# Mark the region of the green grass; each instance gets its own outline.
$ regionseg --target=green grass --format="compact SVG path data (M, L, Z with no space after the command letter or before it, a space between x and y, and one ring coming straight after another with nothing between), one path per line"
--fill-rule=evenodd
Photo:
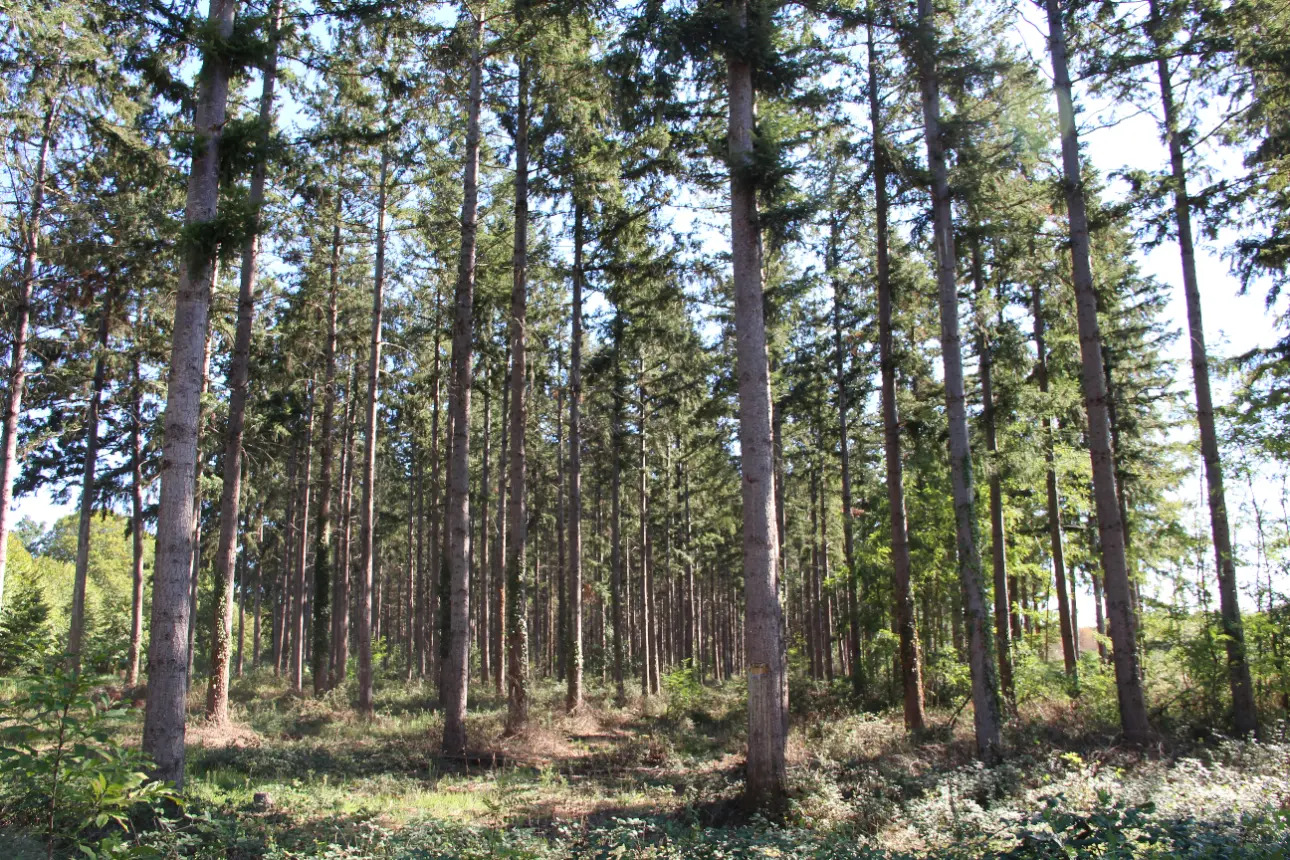
M1287 856L1287 811L1290 807L1290 744L1175 741L1146 752L1116 747L1113 728L1088 715L1102 712L1101 703L1036 700L1008 729L1009 755L1002 765L986 770L972 760L971 717L933 711L933 729L916 741L905 735L898 713L854 713L842 688L795 686L790 752L791 802L778 824L748 818L738 804L745 712L739 686L678 690L673 698L613 708L611 691L593 685L585 713L570 718L562 711L563 688L552 681L536 684L531 730L519 738L503 736L504 701L487 689L471 700L468 760L446 760L437 754L442 724L427 686L387 683L378 687L376 716L358 720L349 705L352 688L318 700L295 696L267 672L234 682L231 727L217 728L202 724L198 691L192 701L186 808L141 838L163 856L215 858L452 857L668 857ZM1135 841L1129 854L1103 853L1122 831ZM6 858L24 858L23 850L0 843ZM137 740L138 716L121 737Z

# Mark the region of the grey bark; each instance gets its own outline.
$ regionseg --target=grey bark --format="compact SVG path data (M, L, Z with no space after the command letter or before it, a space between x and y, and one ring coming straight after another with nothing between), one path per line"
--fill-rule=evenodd
M1191 205L1187 187L1187 166L1169 62L1162 39L1157 1L1151 0L1149 30L1158 51L1156 66L1164 117L1164 131L1169 151L1175 215L1181 261L1198 423L1219 589L1220 612L1233 706L1233 725L1237 735L1246 736L1259 733L1258 717L1246 649L1223 481L1223 472L1215 423L1191 221Z
M1131 602L1123 523L1118 504L1096 296L1090 260L1090 237L1063 20L1058 0L1045 0L1049 29L1049 43L1060 126L1063 163L1063 181L1068 213L1081 359L1081 377L1088 423L1088 443L1092 466L1095 503L1110 624L1121 726L1127 741L1138 743L1147 741L1151 734L1140 675L1136 633L1137 621Z
M936 52L937 37L930 0L919 0L917 60L928 162L932 177L932 199L937 277L940 311L940 334L948 424L951 486L956 526L956 548L965 622L968 634L975 736L978 755L985 760L995 760L1001 753L1000 705L989 631L989 617L984 594L974 512L971 461L963 375L952 207L940 117L940 91Z
M187 633L191 622L188 595L194 554L193 527L196 493L200 396L205 375L205 345L215 258L212 231L218 201L220 140L224 129L231 67L227 55L207 48L199 74L194 126L197 141L189 176L185 217L187 241L181 260L173 326L165 414L148 663L148 691L141 748L154 763L152 775L182 788L184 780L185 703L188 686ZM224 42L231 38L238 0L209 0L208 24L211 35Z
M788 725L788 694L785 645L778 584L779 538L776 517L771 389L764 317L760 228L752 163L756 130L752 60L733 44L727 52L731 226L743 509L743 561L746 625L746 660L748 668L748 748L745 792L749 806L776 806L782 803L786 787L785 751ZM748 33L748 0L730 0L728 7L736 39Z
M229 649L232 615L232 587L239 540L238 533L243 465L243 440L249 376L249 358L253 327L263 202L267 175L269 138L273 122L282 0L274 0L270 10L269 49L262 71L263 80L260 98L256 144L258 148L247 201L252 221L243 243L233 353L228 375L229 403L222 464L223 476L220 505L220 529L216 551L214 577L216 598L212 628L212 668L207 692L206 717L219 725L227 721L228 699Z
M97 352L85 425L85 446L82 489L78 519L78 535L74 574L74 584L69 633L67 661L72 672L79 673L81 666L81 650L85 627L85 605L89 563L93 506L96 489L96 469L99 445L99 421L106 376L106 366L114 290L110 287L105 292L97 334Z
M365 433L361 476L362 494L357 621L359 711L369 718L373 712L372 629L372 609L374 574L375 481L377 417L378 405L384 283L385 279L386 218L389 165L389 150L382 146L378 196L376 242L367 387L364 412Z
M450 575L449 642L442 672L441 691L445 722L441 747L446 755L464 755L467 743L465 723L469 682L470 602L469 540L470 536L469 494L469 458L471 367L478 197L477 178L480 142L479 126L482 94L482 42L483 10L475 18L469 83L463 203L461 217L461 242L456 289L451 361L450 408L452 440L449 462L447 519Z
M905 727L912 732L922 732L926 723L917 630L911 584L912 566L907 528L898 407L896 400L895 363L893 344L893 306L889 254L888 158L877 83L877 57L871 24L867 29L868 75L868 96L871 126L874 139L874 162L876 237L876 257L882 410L886 480L890 520L895 616L899 645L899 656Z

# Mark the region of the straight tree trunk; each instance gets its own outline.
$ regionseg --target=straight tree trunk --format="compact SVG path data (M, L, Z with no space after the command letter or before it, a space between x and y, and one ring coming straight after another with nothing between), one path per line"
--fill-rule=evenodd
M510 359L510 345L508 336L503 359L502 406L499 420L500 446L497 471L498 475L496 525L496 544L493 556L492 578L495 586L496 600L494 607L495 620L493 646L495 690L499 696L503 693L506 681L507 657L505 651L505 634L508 615L506 607L507 517L509 510L507 502L507 475L509 468Z
M581 435L580 412L582 393L581 368L583 249L583 206L574 200L574 251L570 321L569 418L568 563L568 665L566 707L569 712L577 712L583 705L582 555L581 520Z
M958 566L968 638L977 754L989 762L999 757L1001 750L1000 705L989 631L989 616L984 595L974 513L970 448L963 379L952 205L940 118L940 98L937 51L937 38L931 0L918 0L918 66L928 162L932 177L932 198L941 329L940 334L949 435L951 489L955 513Z
M638 391L640 412L637 438L638 448L638 495L640 559L640 612L636 618L640 633L642 699L646 700L655 692L654 675L654 646L651 630L653 625L652 600L652 572L649 558L648 507L648 469L646 457L646 391L644 381L644 363L642 359L641 364L641 377Z
M625 679L625 651L623 595L626 583L622 527L621 477L623 454L623 402L625 397L621 366L621 339L623 326L621 311L616 310L612 327L613 337L613 399L611 423L611 538L611 581L613 673L616 705L621 708L626 704Z
M359 656L358 677L358 708L363 715L370 718L373 712L373 670L372 663L374 556L376 440L382 336L382 322L385 269L387 187L389 168L389 150L382 144L378 197L371 333L369 345L367 390L364 412L364 456L361 473L362 501L360 532L360 556L357 615L357 635Z
M907 527L900 439L900 427L896 396L892 314L893 308L888 241L888 157L876 76L877 61L872 24L867 29L868 73L868 96L871 124L874 140L874 177L876 198L876 263L878 287L880 364L882 385L881 404L883 416L885 467L890 519L894 598L905 725L908 732L921 732L925 726L924 697L911 583L912 565Z
M786 787L785 751L788 726L788 691L781 608L778 591L779 537L776 519L771 390L764 318L760 228L752 166L755 129L755 97L752 60L733 45L727 52L729 104L729 146L732 249L742 482L743 521L742 540L747 644L749 728L745 799L751 807L776 807L783 803ZM730 0L729 7L735 38L748 37L748 0Z
M138 683L143 617L144 555L143 489L142 394L139 350L135 349L132 356L131 374L131 504L132 568L131 631L128 652L126 686L133 687ZM136 324L142 331L143 319L141 311L136 318Z
M1175 213L1182 270L1201 450L1204 467L1219 590L1220 611L1233 706L1233 727L1239 736L1255 735L1259 732L1258 715L1246 650L1223 482L1223 472L1215 423L1191 221L1190 199L1187 188L1187 168L1166 48L1156 0L1151 0L1149 30L1159 52L1156 64L1165 123L1165 137L1169 149Z
M834 331L834 366L840 447L842 517L848 600L848 649L853 689L857 696L862 695L867 684L860 655L860 632L859 599L856 582L857 573L854 542L853 503L851 473L848 402L846 383L843 325L844 286L841 278L836 272L839 266L838 237L839 227L832 222L830 236L830 263L833 298L832 319Z
M81 650L85 627L85 603L88 574L93 506L96 489L95 477L99 444L99 420L106 377L106 366L114 290L110 287L105 291L97 335L97 351L92 382L91 395L86 417L82 492L79 506L77 550L75 563L73 596L68 645L68 664L73 673L79 673L81 666Z
M510 450L509 507L510 516L506 571L508 600L506 621L508 644L508 703L506 729L511 735L522 731L527 726L529 702L528 634L525 617L527 609L524 578L527 556L526 453L527 399L525 386L528 376L526 349L528 189L528 61L522 58L519 65L518 102L516 127L515 226L509 335L511 354Z
M215 259L213 242L192 240L182 253L174 317L165 414L148 663L148 689L141 750L155 763L151 775L182 789L184 781L185 704L188 685L187 633L191 622L188 595L194 554L193 525L196 496L200 395L205 375L204 354ZM194 125L196 139L187 192L185 224L190 232L211 231L216 217L219 181L219 146L225 123L231 65L225 53L207 47L199 74ZM224 42L231 38L238 0L210 0L208 18L210 36Z
M483 22L482 10L474 20L473 54L470 72L464 191L461 220L461 245L456 289L451 361L452 377L449 394L452 440L449 462L447 519L450 577L449 639L440 688L445 722L442 743L444 755L464 755L467 744L465 721L468 694L470 630L469 511L469 450L471 378L471 354L473 343L473 305L477 232L477 177L480 142L479 120L482 96L482 69L481 46Z
M483 439L481 459L479 526L478 538L481 557L478 568L478 587L476 592L478 603L478 629L477 634L480 665L480 685L486 687L491 678L492 648L491 585L489 581L491 540L489 541L491 481L490 466L492 423L491 403L492 399L487 357L483 356L480 362L481 380L484 398L483 423Z
M54 129L62 99L56 96L51 102L44 115L30 196L29 213L25 232L23 269L14 314L14 328L2 431L4 455L0 459L0 610L4 605L4 589L6 576L10 509L12 502L12 484L17 471L18 422L22 411L22 398L24 394L31 311L37 275L40 234L43 219L49 154L54 145Z
M1123 523L1118 508L1114 457L1111 441L1097 305L1090 259L1088 222L1062 12L1058 0L1045 0L1049 29L1049 43L1060 126L1063 161L1063 181L1068 211L1081 359L1082 384L1088 421L1088 438L1105 587L1107 593L1119 709L1123 734L1130 743L1146 742L1151 734L1140 675L1136 633L1137 621L1131 603Z
M984 265L978 232L980 226L974 223L971 238L971 267L976 299L977 347L982 398L982 422L985 432L989 469L988 473L994 608L995 646L997 651L1000 686L1004 697L1012 710L1017 709L1013 679L1011 629L1012 606L1016 600L1016 594L1010 595L1003 504L1001 466L998 448L997 419L993 386L993 348L989 330L989 313L982 305L988 295L986 288Z
M215 601L211 643L211 666L206 705L206 718L222 726L228 719L229 648L232 614L231 602L235 560L238 552L238 528L243 468L243 440L248 392L250 352L255 308L255 294L258 269L262 210L267 176L269 138L273 123L279 37L282 8L281 0L274 0L270 10L269 51L262 70L263 79L256 137L257 152L247 202L253 220L243 243L233 353L228 375L229 403L222 464L223 474L220 505L220 525L214 571Z
M346 675L349 652L350 600L350 569L349 550L350 546L354 431L357 398L356 394L358 365L356 361L352 363L346 391L345 435L341 456L340 481L340 520L334 579L334 597L331 621L331 659L329 673L329 690L343 685Z
M293 596L290 628L292 648L290 653L291 687L294 692L303 691L303 674L305 660L306 577L309 541L309 518L312 495L311 491L314 415L316 398L313 378L308 382L308 402L304 443L304 458L301 476L299 527L296 551L295 568L292 577L292 588Z
M1051 416L1045 415L1043 421L1046 474L1046 505L1051 553L1053 562L1057 592L1059 620L1065 670L1074 683L1078 683L1078 628L1075 622L1074 609L1075 603L1066 582L1067 570L1064 551L1058 482L1056 473L1053 422ZM1049 391L1049 378L1041 286L1037 282L1032 285L1032 310L1036 356L1035 373L1040 392L1046 399Z
M312 661L313 689L316 697L329 689L329 644L333 563L331 555L332 537L332 515L333 429L336 399L336 354L339 305L339 268L340 264L342 195L337 193L333 224L327 312L327 332L324 350L323 411L321 427L321 442L317 518L315 526L314 579L312 610Z

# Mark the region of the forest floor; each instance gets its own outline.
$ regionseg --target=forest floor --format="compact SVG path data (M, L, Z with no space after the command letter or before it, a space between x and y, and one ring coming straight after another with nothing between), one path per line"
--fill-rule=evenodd
M186 812L145 840L165 856L241 858L488 857L841 857L1290 856L1290 747L1278 725L1279 739L1250 744L1215 738L1164 741L1148 751L1117 747L1113 728L1064 702L1026 705L1009 726L1007 758L987 769L972 760L971 714L932 710L932 729L915 743L903 730L899 712L855 714L842 691L796 686L789 752L792 798L782 822L749 819L739 805L745 712L737 683L716 690L688 684L670 697L614 708L610 691L594 683L584 712L571 716L562 711L563 688L552 681L536 685L530 730L517 737L504 736L505 700L488 689L473 694L468 726L473 752L461 761L438 755L441 721L428 687L389 682L378 688L375 719L360 721L340 692L318 700L292 694L273 676L263 673L234 682L232 725L218 729L200 721L200 692L193 690ZM125 731L137 739L138 718Z

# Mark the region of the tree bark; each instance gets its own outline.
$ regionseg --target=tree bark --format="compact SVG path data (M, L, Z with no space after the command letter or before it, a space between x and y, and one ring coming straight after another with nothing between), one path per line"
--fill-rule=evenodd
M788 692L781 609L778 590L779 537L776 519L771 390L764 317L760 228L752 163L756 130L752 61L734 44L727 52L729 107L729 150L732 251L743 508L743 549L749 720L745 799L753 807L782 805L786 788L785 750L788 726ZM748 0L730 0L729 7L735 37L748 37Z
M206 718L218 724L227 723L229 655L232 615L232 587L239 540L238 532L243 468L243 440L248 393L250 350L253 327L263 202L267 176L269 136L272 129L282 0L274 0L270 9L269 50L262 71L263 78L256 135L257 152L247 202L253 220L243 243L233 353L228 376L229 402L222 466L223 470L220 507L220 527L215 562L215 604L212 622L212 668L207 691Z
M479 120L482 96L482 35L483 24L482 11L475 17L469 85L464 188L461 222L461 244L456 289L451 361L452 378L449 395L452 430L452 444L449 462L447 523L451 582L447 657L443 666L441 690L445 722L441 747L445 755L464 755L467 743L465 724L469 678L470 615L469 526L469 456L472 337L477 231L477 177L480 142Z
M877 59L872 26L867 28L868 76L868 96L871 126L874 140L874 168L880 367L882 384L881 405L883 416L885 467L890 519L895 617L898 637L905 726L910 732L921 732L925 726L924 697L911 583L912 567L907 527L898 410L896 399L895 364L893 345L893 306L889 254L888 156L877 82Z
M1220 611L1233 705L1233 727L1239 736L1256 735L1260 729L1246 649L1223 481L1223 472L1215 423L1191 221L1191 208L1187 185L1187 168L1170 70L1156 0L1151 0L1148 30L1159 52L1156 64L1164 117L1164 131L1170 155L1175 217L1181 261L1201 450L1204 467L1219 590Z
M356 412L357 361L352 364L346 391L345 435L341 456L340 481L340 518L334 579L334 596L331 623L331 654L329 690L343 685L346 676L349 653L350 603L350 551L354 429Z
M582 393L581 366L583 262L584 229L582 203L574 201L574 247L570 325L568 499L568 637L568 663L566 707L569 712L578 712L583 703L582 570L581 563L582 549L581 526L581 433L580 412Z
M106 363L113 305L113 288L109 287L105 292L96 339L98 349L95 361L90 400L88 405L85 426L85 445L82 490L79 508L77 545L67 661L72 672L79 673L81 666L81 652L85 626L85 603L88 574L93 506L96 489L96 469L99 445L99 420L106 377Z
M336 399L336 354L338 319L342 195L337 193L333 224L327 312L327 333L324 348L323 411L321 426L320 468L317 517L315 525L314 582L312 609L312 669L314 695L320 695L329 689L329 644L333 564L331 556L332 522L333 429Z
M976 301L977 347L982 398L982 423L984 427L989 467L988 478L994 608L995 644L997 651L999 678L1002 694L1012 710L1017 709L1013 678L1011 629L1010 622L1016 595L1010 593L1007 563L1006 536L1004 520L1001 466L998 448L997 419L993 383L993 348L990 332L989 312L982 306L988 296L978 226L974 222L971 237L971 268Z
M508 703L506 729L511 735L524 729L528 720L529 701L527 607L525 584L527 530L526 477L526 454L527 398L525 388L528 377L526 348L528 188L528 61L522 58L519 64L518 100L516 129L515 220L512 287L509 333L511 356L509 531L506 566L508 662Z
M4 605L4 591L7 563L10 508L12 504L12 485L17 469L18 422L22 411L22 398L24 394L31 311L37 275L40 233L43 218L49 154L54 145L54 127L61 104L61 98L55 97L44 114L31 192L30 207L24 238L23 270L14 311L14 328L2 431L4 455L0 459L0 610Z
M1135 743L1147 741L1151 734L1140 675L1136 635L1136 618L1130 603L1130 590L1122 519L1118 509L1114 458L1111 442L1097 304L1090 261L1088 222L1062 12L1057 0L1045 0L1049 29L1049 43L1060 126L1063 161L1063 181L1068 212L1080 348L1082 385L1088 422L1088 436L1105 588L1107 593L1121 726L1126 740Z
M309 543L309 519L312 496L312 462L314 418L316 400L314 380L310 378L308 385L308 402L303 452L304 458L301 474L299 529L296 550L295 569L292 578L291 652L290 661L292 690L300 693L303 689L303 675L306 656L305 642L306 632L305 625L307 596L306 589L306 578Z
M621 708L626 704L625 679L625 649L623 596L626 585L622 527L622 503L623 417L624 385L621 364L621 341L623 326L621 311L616 309L612 326L613 376L612 409L610 435L611 459L611 595L613 670L616 705Z
M1045 413L1043 420L1044 448L1046 471L1046 510L1057 594L1059 621L1065 671L1074 682L1078 682L1078 630L1074 616L1074 602L1067 584L1067 569L1064 551L1058 481L1056 472L1053 418ZM1036 358L1035 375L1040 392L1046 402L1049 389L1049 374L1041 287L1037 281L1032 286L1031 300Z
M389 164L389 150L382 144L378 196L371 332L369 345L367 390L364 413L365 439L361 477L362 485L362 502L360 532L360 552L357 635L359 656L358 677L358 709L365 717L373 714L373 675L372 662L374 559L376 436L382 337L382 321L385 272L386 224Z
M138 683L143 617L144 562L143 484L142 399L140 356L137 348L132 354L131 373L131 510L132 562L131 630L127 662L126 687L133 687ZM136 317L136 324L142 331L143 319L141 311Z
M204 357L215 256L214 224L218 200L220 142L225 122L231 65L225 53L207 46L199 75L194 125L197 142L189 175L185 219L189 239L181 260L173 326L165 415L148 665L149 683L141 749L155 763L151 774L182 789L184 780L185 703L188 685L187 634L191 622L188 597L194 550L193 522L196 496L200 395L205 375ZM211 35L224 43L231 38L238 0L210 0L208 20Z
M928 161L932 177L932 199L941 329L940 333L949 437L951 487L955 516L958 565L964 612L968 630L975 735L978 755L988 761L998 758L1001 750L1000 706L989 632L989 616L984 596L974 514L971 459L963 377L952 206L940 119L940 99L936 33L931 0L919 0L917 59Z

